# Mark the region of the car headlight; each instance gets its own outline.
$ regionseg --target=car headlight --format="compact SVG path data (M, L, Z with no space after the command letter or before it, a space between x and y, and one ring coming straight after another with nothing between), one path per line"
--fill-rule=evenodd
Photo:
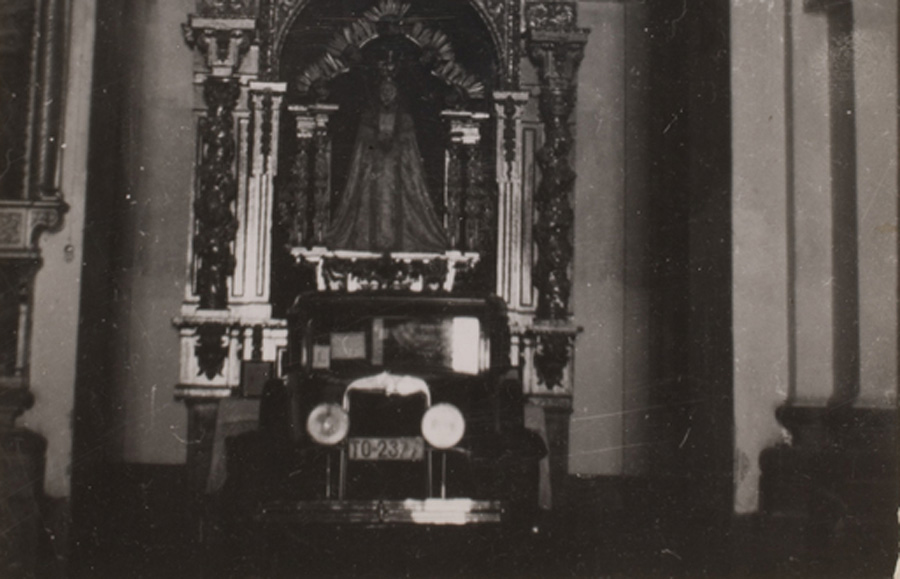
M334 445L339 443L347 436L349 428L349 417L341 406L331 403L325 403L317 406L310 412L306 424L307 431L314 441L323 445Z
M445 403L440 403L429 408L422 418L421 427L422 433L427 442L432 446L439 449L446 449L455 446L463 437L465 430L465 421L461 412L455 406Z

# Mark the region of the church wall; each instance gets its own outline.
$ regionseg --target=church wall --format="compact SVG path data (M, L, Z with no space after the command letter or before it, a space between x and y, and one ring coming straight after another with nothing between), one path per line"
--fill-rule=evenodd
M687 77L693 66L687 48L688 23L698 14L668 2L649 0L626 4L625 51L627 78L625 98L626 123L625 158L626 185L624 234L625 238L626 328L623 351L627 369L624 382L623 429L624 474L635 476L671 474L678 466L673 440L683 437L684 400L687 393L686 325L688 240L687 132L691 122L686 99Z
M72 4L70 10L69 45L63 124L63 140L60 164L60 189L68 208L61 231L43 237L41 244L43 264L35 279L33 324L30 361L31 373L30 388L35 400L34 407L23 415L19 424L44 436L47 441L45 491L52 497L68 496L70 492L69 474L72 463L72 431L80 290L82 258L82 238L86 192L89 111L95 26L96 3L92 0L85 0Z
M575 323L585 328L577 340L575 363L575 389L570 439L569 470L581 474L619 474L622 470L622 418L624 363L622 338L624 327L624 211L625 207L624 116L624 39L622 33L625 9L620 3L581 2L579 6L579 24L592 28L579 76L579 88L575 115L576 149L575 247L573 305Z
M852 13L825 13L816 3L792 2L732 2L733 204L734 411L735 423L735 505L738 512L754 512L759 505L759 454L764 448L813 447L816 440L794 441L774 417L779 406L826 418L840 411L894 409L897 389L897 7L893 2L853 2ZM786 425L805 435L804 426ZM848 4L832 5L847 11Z
M702 10L684 10L680 4L655 0L622 3L586 2L580 6L580 23L593 28L579 78L576 217L575 318L586 330L579 338L569 471L581 474L623 474L637 476L676 476L691 471L730 471L731 451L730 367L729 267L729 174L730 160L728 118L727 2L711 2ZM701 352L693 343L707 344Z
M787 23L791 41L788 64L795 72L789 95L793 121L791 127L794 142L791 155L793 175L788 185L793 191L792 234L796 250L790 255L795 263L803 263L802 268L793 268L794 282L793 300L796 346L795 380L792 395L797 401L827 401L834 389L834 338L831 329L834 320L832 283L834 268L831 249L833 230L833 212L831 190L832 169L831 160L828 58L828 25L825 16L804 14L802 0L793 0Z
M100 71L106 84L97 86L99 102L110 108L105 112L98 104L98 127L93 169L96 197L87 234L95 249L86 281L107 307L90 309L93 324L106 325L107 339L84 340L92 360L101 360L106 350L109 367L102 370L87 364L82 373L81 395L85 397L84 411L97 413L96 404L106 405L103 432L93 432L97 444L102 444L109 460L139 463L184 463L187 415L183 404L174 398L179 360L177 333L171 321L179 312L184 291L194 161L193 56L181 37L181 25L194 7L193 1L183 0L178 5L151 3L104 3L100 28L118 37L108 40L107 55ZM102 121L107 114L118 128L112 131ZM83 377L93 370L98 375L93 383Z
M783 68L790 53L781 40L789 23L780 2L732 2L732 59L733 207L703 172L723 167L723 157L689 158L684 151L723 146L720 134L706 129L724 118L703 112L714 105L704 100L721 82L685 65L685 57L708 49L688 44L699 26L716 27L681 15L676 2L641 2L580 2L579 23L592 29L579 76L578 107L572 119L576 130L576 244L573 305L576 323L585 328L578 341L569 470L582 475L657 474L704 466L668 452L682 445L700 454L734 435L734 472L738 511L754 510L757 501L758 453L781 438L774 411L792 392L825 399L832 391L816 378L829 355L830 308L813 307L833 264L819 249L824 232L816 224L833 216L827 204L817 203L827 186L828 158L823 158L827 105L805 100L820 89L823 81L802 63L811 56L795 41L792 70ZM108 317L112 366L97 386L116 421L105 432L112 459L140 463L184 463L187 413L173 392L178 370L177 334L171 324L183 300L195 143L191 51L182 41L180 28L195 2L180 0L177 4L131 3L122 15L122 61L108 80L117 85L123 129L99 151L115 159L107 193L115 209L99 211L117 231L107 242L110 277L94 269L94 281L113 298L108 311L95 311L94 321ZM857 48L860 336L862 352L860 404L888 407L896 394L896 73L896 7L880 0L856 11L862 41ZM71 187L66 227L72 228L76 257L72 264L63 259L70 228L44 240L46 266L38 278L35 330L33 391L39 400L24 422L50 438L48 488L67 493L64 471L69 461L71 399L78 297L55 289L78 286L80 257L78 187ZM728 377L713 362L731 359L723 299L734 307L734 424L716 418L688 434L687 424L721 408L684 405L698 394L731 406ZM811 47L821 42L822 22L796 8L793 32ZM721 270L734 253L733 279L721 294ZM704 245L732 230L725 255ZM794 330L789 326L791 295L810 292L796 307ZM790 342L795 340L797 379L791 387ZM712 274L687 273L698 259ZM701 87L704 98L688 97L690 82ZM795 189L796 210L788 213L790 187ZM712 341L712 347L692 347L698 337ZM887 50L886 58L870 58L867 51ZM791 225L796 236L793 254L788 248ZM792 90L794 107L785 106Z
M733 234L734 254L733 275L735 440L736 444L735 462L736 506L738 512L755 511L758 498L759 452L779 439L779 426L775 419L775 409L786 398L788 389L788 268L786 242L787 218L785 211L787 200L786 144L784 49L784 11L763 3L732 3L732 13L733 193Z
M186 252L191 208L195 139L192 78L193 56L182 40L180 26L195 3L183 0L178 5L150 3L136 5L129 19L137 43L135 65L130 72L124 129L129 138L123 140L124 180L122 193L130 205L124 216L131 240L121 248L122 285L118 299L122 336L116 358L121 365L113 381L123 394L122 428L124 443L122 459L132 462L176 463L184 461L186 444L186 414L183 404L174 399L174 386L178 380L178 346L172 320L179 312L184 293Z
M898 5L889 0L855 3L855 89L858 167L857 180L858 201L860 338L862 348L860 358L860 390L857 406L891 409L896 406L898 377L898 331L897 303L898 247L897 243L898 195L897 187L898 179L897 89L898 85Z

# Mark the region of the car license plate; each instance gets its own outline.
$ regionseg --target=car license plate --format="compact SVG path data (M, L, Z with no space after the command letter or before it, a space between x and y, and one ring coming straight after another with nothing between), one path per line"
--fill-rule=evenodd
M366 437L357 437L348 439L348 456L350 460L371 461L420 461L424 459L425 451L424 439L420 437L404 437L388 438Z

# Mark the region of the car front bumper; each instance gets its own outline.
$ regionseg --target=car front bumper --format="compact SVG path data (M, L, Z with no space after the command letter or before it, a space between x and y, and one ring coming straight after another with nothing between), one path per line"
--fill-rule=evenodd
M475 500L462 498L436 499L380 500L354 501L350 500L281 501L264 504L257 518L263 523L362 525L463 525L500 523L504 521L506 509L503 501Z

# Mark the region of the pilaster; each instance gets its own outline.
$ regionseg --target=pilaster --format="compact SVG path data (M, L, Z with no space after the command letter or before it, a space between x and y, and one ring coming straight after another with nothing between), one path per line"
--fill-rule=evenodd
M27 86L8 86L10 93L28 94L28 99L7 103L26 119L23 124L9 123L22 129L21 135L4 132L4 147L8 149L4 173L19 176L9 157L22 157L21 180L10 184L11 178L5 179L0 204L0 269L4 275L0 291L3 298L0 308L0 326L7 337L0 348L0 432L13 427L14 418L31 405L28 370L30 354L34 279L42 264L40 240L43 233L58 231L63 225L63 216L68 208L62 197L59 180L63 108L65 103L62 82L66 54L65 5L61 0L50 0L20 10L33 10L33 28L21 45L16 47L21 52L29 51ZM23 55L15 52L5 57Z
M237 388L259 389L258 381L274 374L274 363L287 341L283 322L271 319L270 293L272 218L275 180L277 176L280 115L287 84L255 81L255 64L244 60L255 51L256 22L243 2L228 2L223 5L203 3L183 28L186 41L201 57L194 75L202 88L202 105L206 112L199 120L199 153L194 208L194 228L189 263L191 281L180 316L174 322L181 336L181 367L177 395L187 399L204 399L230 396ZM268 365L262 372L245 372L245 362Z
M287 231L291 247L324 247L330 221L331 191L330 173L331 153L331 143L328 127L330 118L338 109L337 105L329 104L292 105L287 108L294 121L295 148L288 182L282 191L278 203L278 219Z
M523 290L528 291L531 286L531 266L529 253L524 252L532 243L530 232L523 227L525 214L528 207L524 198L523 181L524 161L524 139L523 118L530 94L524 91L496 91L493 96L497 131L496 140L496 175L498 188L497 253L496 293L504 299L510 308L514 322L527 323L525 319L517 320L515 314L534 309L529 296L522 295Z
M539 292L534 330L537 338L534 362L539 384L551 390L556 387L571 388L571 356L577 329L571 323L571 269L573 254L573 198L576 175L570 157L574 141L570 121L575 102L578 69L584 54L588 31L577 26L577 2L528 2L525 6L525 18L528 29L527 46L528 54L538 73L540 90L539 112L544 128L544 144L536 154L542 177L535 196L537 216L534 231L538 252L534 283Z

